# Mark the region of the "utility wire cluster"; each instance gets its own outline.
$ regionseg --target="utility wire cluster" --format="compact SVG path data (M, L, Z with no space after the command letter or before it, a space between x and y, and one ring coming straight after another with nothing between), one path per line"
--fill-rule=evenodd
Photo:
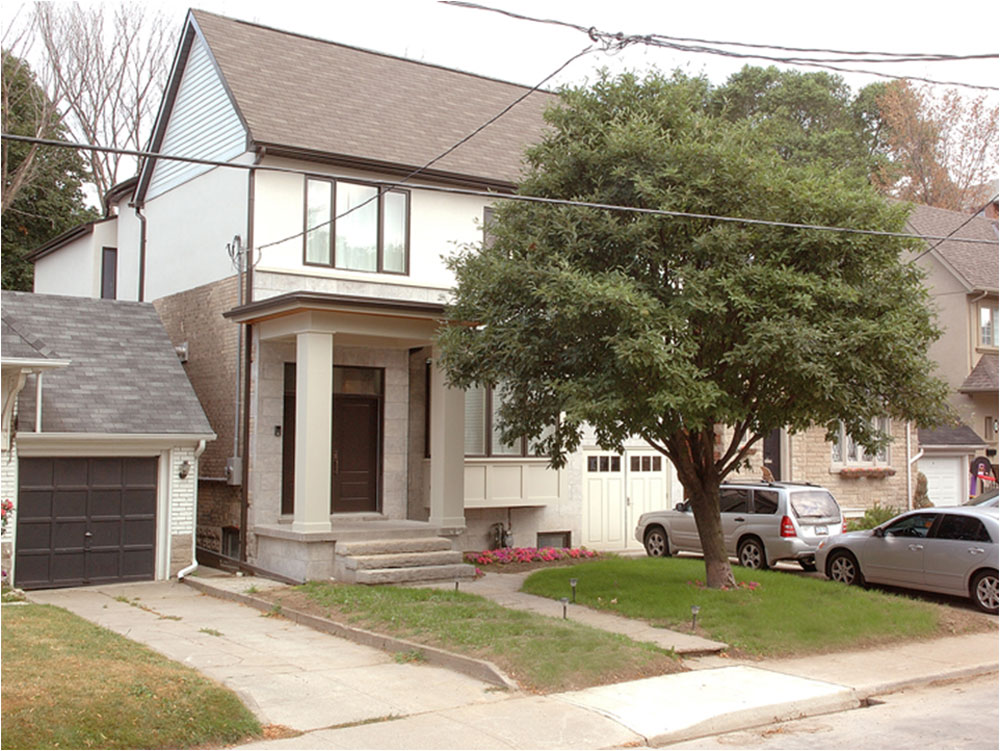
M814 67L840 72L865 74L884 78L913 80L934 84L992 91L998 87L935 80L913 76L903 76L842 66L842 64L876 64L920 62L924 63L951 62L984 59L997 59L997 53L958 55L943 53L902 53L802 48L678 37L659 34L625 35L621 32L607 32L560 20L538 18L461 0L444 0L445 4L496 13L520 20L569 28L585 34L609 52L621 50L630 45L642 45L691 53L708 54L734 58L763 60L790 65ZM763 50L776 51L771 54L764 54ZM762 50L759 53L739 50ZM781 55L776 52L791 53Z

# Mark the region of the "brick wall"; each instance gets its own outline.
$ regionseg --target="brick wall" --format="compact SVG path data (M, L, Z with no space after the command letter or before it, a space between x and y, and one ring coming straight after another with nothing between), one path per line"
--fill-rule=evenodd
M227 458L233 455L233 440L238 351L240 327L224 318L222 314L238 305L238 277L232 277L156 300L154 304L173 344L179 346L186 342L189 350L188 359L184 366L189 378L214 431L218 438L209 444L200 461L200 476L205 477L223 477Z
M227 527L240 528L240 518L241 488L216 481L201 481L199 486L197 533L197 546L222 553L222 528Z

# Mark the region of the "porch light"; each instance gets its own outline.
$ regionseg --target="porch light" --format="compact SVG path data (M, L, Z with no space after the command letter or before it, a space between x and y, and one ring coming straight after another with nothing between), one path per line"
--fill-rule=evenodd
M692 623L692 631L694 631L696 627L697 616L700 611L700 606L696 605L691 605Z
M563 618L566 619L568 618L567 612L568 606L569 598L565 597L562 597L561 600L563 611Z
M191 468L191 464L187 459L180 464L178 475L181 480L185 479L189 476Z
M576 590L578 579L572 577L569 581L571 587L572 595L572 602L575 603L576 601Z

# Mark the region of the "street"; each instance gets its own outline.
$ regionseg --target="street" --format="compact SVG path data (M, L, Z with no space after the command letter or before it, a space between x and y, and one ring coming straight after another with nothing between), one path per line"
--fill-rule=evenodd
M673 749L796 749L811 748L834 749L997 749L1000 745L1000 712L998 708L998 678L994 675L917 688L880 697L882 703L864 708L698 739L665 747Z

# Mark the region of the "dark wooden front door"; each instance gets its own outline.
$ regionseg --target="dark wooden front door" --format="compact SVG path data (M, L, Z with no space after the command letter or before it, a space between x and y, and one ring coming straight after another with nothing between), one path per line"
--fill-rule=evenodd
M379 448L381 443L379 433L380 417L379 398L375 396L338 394L334 396L333 460L331 512L373 512L378 510Z
M19 484L15 578L18 586L25 588L59 587L154 579L158 460L154 457L110 457L106 458L66 457L62 458L22 458L19 463Z
M772 430L764 439L763 444L763 463L770 471L775 481L780 481L782 477L781 450L781 428Z

